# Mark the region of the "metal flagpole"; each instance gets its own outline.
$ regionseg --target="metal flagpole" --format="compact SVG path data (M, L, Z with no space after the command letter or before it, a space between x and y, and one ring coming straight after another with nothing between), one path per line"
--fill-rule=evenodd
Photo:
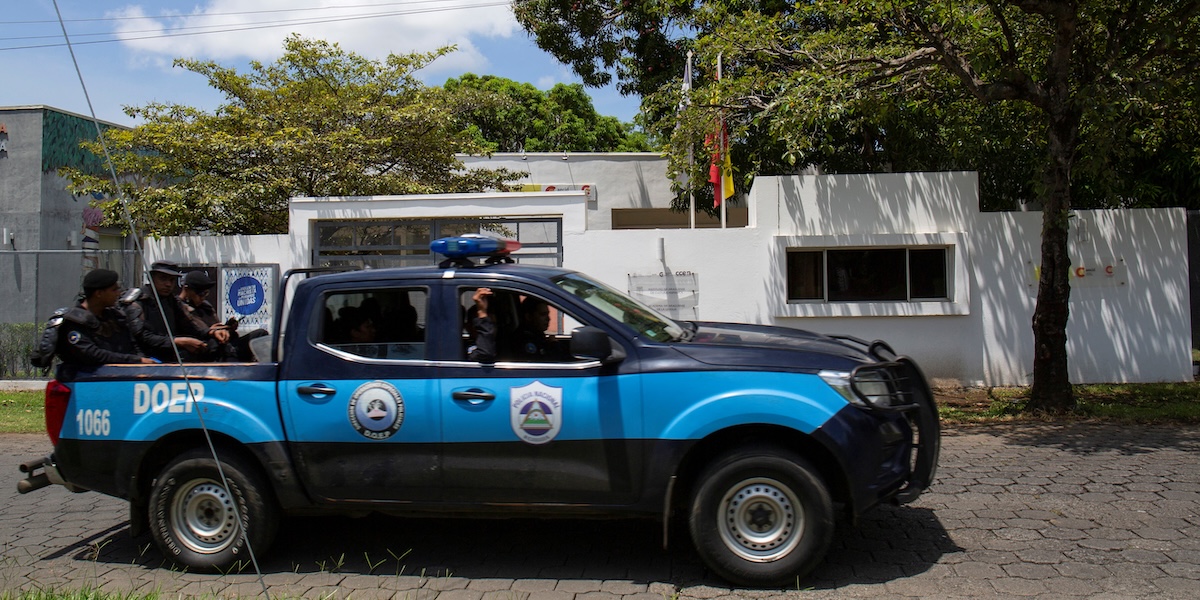
M692 146L691 142L688 142L688 149L687 153L688 159L687 173L685 180L687 183L689 199L689 227L695 230L696 212L694 191L691 182L691 174L694 160ZM681 102L681 107L686 106L690 103L690 93L692 86L692 63L693 53L690 49L687 54L687 59L682 87L683 95Z
M725 155L729 151L727 131L724 122L724 116L722 110L719 120L718 143L722 153L722 160L724 163ZM721 191L720 216L721 228L724 229L727 225L727 201L724 187L725 173L721 172ZM722 74L722 54L719 52L717 62L717 81L720 81Z

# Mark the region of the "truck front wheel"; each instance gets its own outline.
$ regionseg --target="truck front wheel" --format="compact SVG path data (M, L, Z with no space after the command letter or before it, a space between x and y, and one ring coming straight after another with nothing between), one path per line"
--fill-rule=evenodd
M806 461L794 453L776 448L760 447L740 450L726 455L709 466L701 476L692 500L689 525L694 544L703 561L719 575L734 583L752 586L781 586L793 584L822 560L831 542L834 526L832 501L823 481Z
M249 562L248 543L257 555L262 557L273 538L278 524L278 512L269 489L257 471L233 456L221 457L219 473L216 463L205 450L193 450L178 457L164 468L153 484L149 501L149 520L151 535L162 552L180 565L200 570L226 569L241 561ZM222 471L228 484L228 490L221 482Z

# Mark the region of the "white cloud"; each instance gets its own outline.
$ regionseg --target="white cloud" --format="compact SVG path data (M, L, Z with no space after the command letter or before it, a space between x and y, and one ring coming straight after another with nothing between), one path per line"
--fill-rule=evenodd
M180 57L219 61L248 59L269 62L281 56L284 39L294 33L305 37L337 43L344 49L375 60L393 54L427 51L456 43L460 50L436 62L428 71L482 70L490 63L470 40L476 36L510 38L518 28L509 3L502 0L408 0L404 2L377 0L211 0L189 13L162 11L137 5L126 6L109 15L128 18L118 22L116 33L125 47L146 63L166 63Z

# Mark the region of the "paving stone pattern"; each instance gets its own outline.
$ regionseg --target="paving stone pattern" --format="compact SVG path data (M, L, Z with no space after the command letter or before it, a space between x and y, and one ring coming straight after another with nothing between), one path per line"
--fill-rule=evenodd
M754 598L1121 598L1192 599L1200 597L1200 428L1034 423L948 429L935 487L912 506L878 506L855 527L841 524L831 553L814 574L785 590L752 590L732 588L706 571L682 535L674 536L670 550L661 550L659 525L636 521L404 519L383 516L287 519L273 549L261 559L262 579L249 569L237 574L195 574L171 568L144 537L130 538L126 503L93 493L71 494L56 486L23 496L15 493L17 463L49 450L44 436L0 435L0 453L9 467L0 494L0 591L98 589L122 593L158 593L166 597L255 597L267 590L271 598L393 598L417 600L648 600Z

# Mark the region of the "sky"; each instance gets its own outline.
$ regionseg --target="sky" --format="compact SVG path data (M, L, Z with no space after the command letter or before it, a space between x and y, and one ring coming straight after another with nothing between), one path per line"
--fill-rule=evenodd
M181 104L211 111L224 102L223 96L208 86L205 77L171 65L175 58L210 60L245 74L252 59L268 65L281 56L284 39L292 34L338 43L344 49L372 59L457 45L459 49L416 74L427 85L440 85L464 73L500 76L547 90L557 83L580 83L579 78L537 46L512 16L511 0L152 0L135 3L86 0L57 0L60 24L53 0L6 0L0 14L0 106L47 105L90 117L88 97L98 118L123 125L139 124L123 113L122 106L141 106L153 102ZM630 122L638 110L638 99L622 96L612 87L586 89L599 113ZM87 91L86 97L71 56L72 48ZM64 25L72 46L65 44Z

